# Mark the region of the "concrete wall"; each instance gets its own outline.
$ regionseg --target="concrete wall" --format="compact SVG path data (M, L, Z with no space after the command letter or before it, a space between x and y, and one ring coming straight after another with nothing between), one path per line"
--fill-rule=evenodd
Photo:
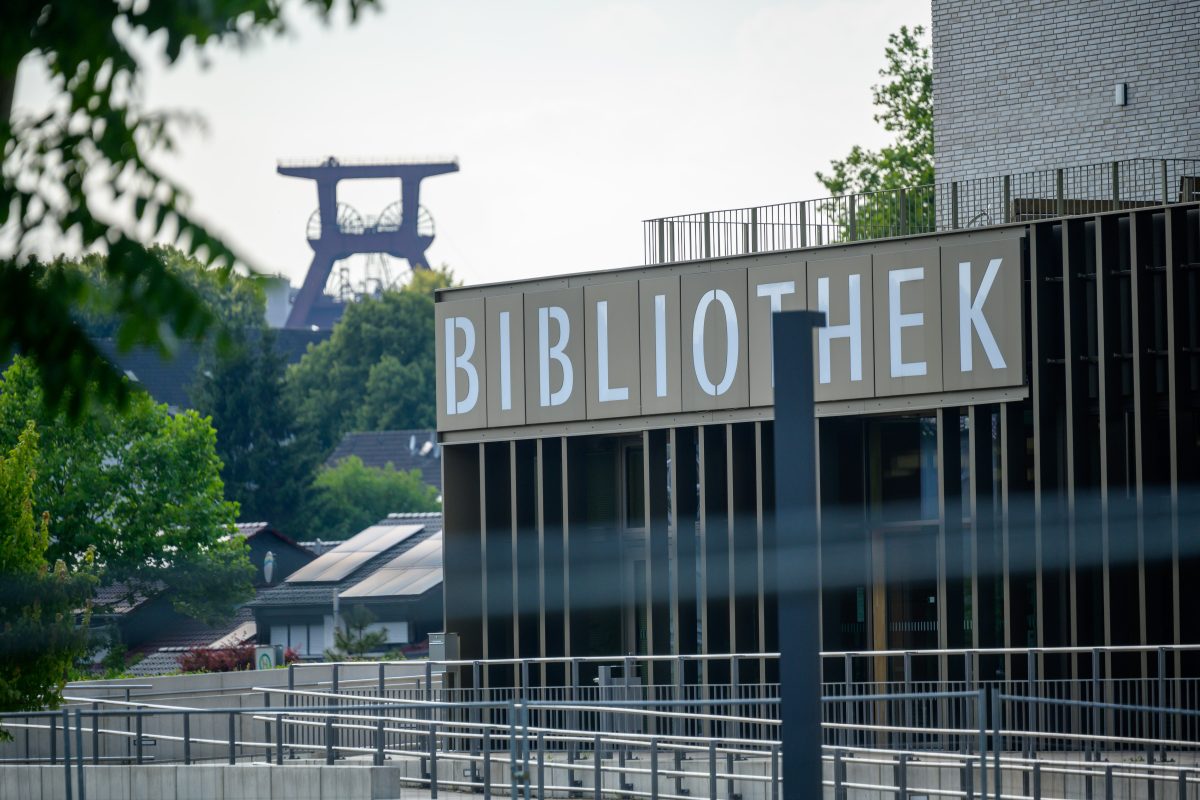
M1007 4L988 0L932 0L933 88L936 174L938 182L1129 158L1200 158L1200 61L1196 50L1200 35L1200 0L1016 0ZM1114 106L1114 84L1128 83L1127 106Z

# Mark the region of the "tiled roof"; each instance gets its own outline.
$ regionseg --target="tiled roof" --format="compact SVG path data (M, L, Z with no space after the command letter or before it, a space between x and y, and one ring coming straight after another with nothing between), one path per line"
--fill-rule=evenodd
M247 540L263 534L268 534L292 546L302 550L310 550L304 544L294 540L266 522L236 522L237 535Z
M390 462L397 471L419 470L425 483L432 485L441 493L441 451L434 430L401 430L396 431L353 432L345 435L326 462L330 466L351 455L358 456L366 466L381 468Z
M114 583L98 587L93 595L93 602L95 606L103 607L104 613L125 614L139 607L153 597L157 596L166 586L161 582L156 582L145 588L147 591L132 591L128 585L121 583Z
M440 532L442 528L442 517L440 513L426 514L393 514L379 524L410 525L419 524L424 526L423 530L406 538L397 544L373 556L362 565L338 581L317 583L289 581L261 591L256 598L246 605L253 608L322 605L332 605L334 594L344 591L365 579L406 551Z
M199 358L199 351L188 343L181 344L173 359L165 359L153 348L135 348L125 353L118 353L115 340L100 339L95 342L105 356L132 380L139 384L159 403L166 403L174 409L190 408L188 392L194 382ZM329 337L330 330L314 331L303 329L274 329L274 350L289 364L298 362L310 344L318 344Z
M167 631L132 650L134 654L145 653L144 657L130 667L128 671L134 676L143 676L175 672L179 671L178 657L189 650L216 646L227 646L253 638L255 632L253 612L248 606L241 606L229 622L216 626L210 626L196 620L184 619Z

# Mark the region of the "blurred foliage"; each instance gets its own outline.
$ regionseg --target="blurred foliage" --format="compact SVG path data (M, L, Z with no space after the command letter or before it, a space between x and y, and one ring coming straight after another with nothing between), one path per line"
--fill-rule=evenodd
M366 467L358 456L349 456L332 467L324 467L315 478L308 516L311 534L329 539L344 539L361 531L392 513L440 511L440 504L436 488L424 483L419 470L398 471L389 463L383 468Z
M832 161L830 173L817 172L816 176L830 194L837 195L921 186L934 183L934 154L931 57L923 26L904 27L889 36L885 52L886 65L878 73L885 81L872 87L873 101L878 110L873 119L896 137L892 143L874 151L855 145L845 158Z
M0 711L34 710L58 706L70 667L88 648L87 622L89 601L95 584L93 550L86 549L72 570L60 558L51 570L45 558L51 543L49 517L44 511L38 521L34 511L34 489L39 459L38 434L35 422L28 421L21 428L5 457L0 458L0 657ZM82 616L82 625L76 625L77 612Z
M227 618L238 604L252 596L252 569L244 540L234 535L237 505L224 500L215 432L208 419L191 410L172 416L165 405L155 404L144 392L131 390L124 414L102 406L90 408L71 425L62 412L54 412L43 400L38 371L31 360L21 358L5 371L0 388L0 447L12 447L31 420L37 423L43 442L35 460L34 507L47 511L55 538L49 543L48 556L77 567L84 553L94 552L104 585L122 583L129 593L154 594L165 585L176 610L209 623Z
M330 452L347 432L361 430L433 429L436 425L435 384L434 289L454 285L452 273L444 269L414 271L411 282L401 289L349 305L328 340L311 348L299 363L290 367L287 380L301 427L312 432L316 446L323 452Z
M200 340L218 321L200 293L142 244L145 239L165 236L227 277L238 259L232 249L190 215L185 190L150 163L153 152L174 150L178 133L194 121L180 113L144 109L140 57L159 56L172 65L185 52L203 53L214 42L246 43L287 30L283 0L211 0L201 3L80 2L76 0L10 0L0 5L0 225L15 243L0 259L0 360L20 353L37 359L43 398L53 409L78 418L94 395L123 407L131 398L130 386L88 339L77 309L92 302L94 290L82 277L57 267L21 261L41 241L71 241L84 251L105 251L97 274L105 301L117 311L116 337L124 350L141 344L169 354L180 340ZM18 68L27 57L40 61L49 73L55 97L39 114L16 114L13 104ZM304 0L324 20L343 7L353 20L375 0ZM141 42L137 56L130 47L133 40Z

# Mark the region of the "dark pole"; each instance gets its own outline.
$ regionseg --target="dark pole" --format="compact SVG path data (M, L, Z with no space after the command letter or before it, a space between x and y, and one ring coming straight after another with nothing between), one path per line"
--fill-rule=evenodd
M825 324L824 314L808 310L773 314L775 478L775 587L778 606L778 634L783 787L785 800L811 800L822 797L820 662L819 656L816 485L813 378L813 330Z

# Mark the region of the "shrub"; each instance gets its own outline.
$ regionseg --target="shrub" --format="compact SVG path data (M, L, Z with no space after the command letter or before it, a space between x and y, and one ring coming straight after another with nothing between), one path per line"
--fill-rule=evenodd
M232 647L224 648L193 648L178 658L182 672L226 672L252 669L255 665L255 646L251 643L244 643Z

